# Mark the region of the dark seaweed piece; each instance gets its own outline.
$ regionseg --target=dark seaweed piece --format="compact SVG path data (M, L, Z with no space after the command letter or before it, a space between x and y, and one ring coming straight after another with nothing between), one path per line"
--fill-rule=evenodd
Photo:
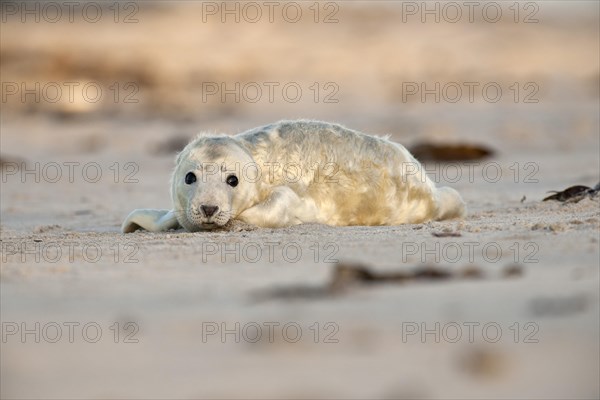
M365 265L356 263L339 263L334 267L332 276L329 282L322 285L295 285L260 291L252 296L255 301L263 301L271 299L296 300L296 299L309 300L329 298L347 293L351 289L359 287L369 287L381 284L400 284L420 282L444 281L455 279L480 279L485 277L481 268L472 265L465 268L461 271L453 271L449 269L425 265L407 271L377 272ZM522 275L522 266L511 266L504 271L503 277L508 278Z
M335 268L329 287L330 291L335 293L346 289L351 286L391 283L401 284L413 280L422 280L433 281L449 279L454 276L450 271L436 267L430 266L419 267L411 271L405 271L383 272L376 273L369 268L359 264L346 264L340 263Z
M543 199L543 201L551 200L555 200L561 202L577 202L581 200L587 196L595 196L600 189L600 182L594 188L586 187L588 186L578 185L572 186L560 192L556 191L550 191L550 193L555 193Z
M479 267L471 265L466 267L461 271L460 272L459 276L462 278L467 279L479 279L484 278L484 274L482 270Z
M277 288L271 290L263 291L255 293L252 297L253 300L258 302L271 299L294 300L299 299L306 300L319 299L329 297L333 294L325 288L320 286L299 285L293 286Z
M516 264L512 264L505 267L502 272L502 276L505 278L521 277L523 274L523 267L520 265Z
M447 162L458 161L467 161L478 160L489 157L494 155L494 151L483 146L467 144L443 144L419 143L409 149L413 156L422 162L429 161Z
M457 232L432 232L432 235L435 237L440 237L438 238L447 237L460 237L462 236L461 233Z
M448 270L442 269L436 267L430 266L426 266L424 267L420 267L414 270L412 273L413 278L419 280L427 280L429 281L446 280L451 278L455 275Z
M360 264L350 264L338 263L335 268L329 286L330 291L337 292L347 289L348 287L363 284L369 284L385 282L403 282L411 278L410 273L400 272L381 274L377 274L370 270L370 268Z

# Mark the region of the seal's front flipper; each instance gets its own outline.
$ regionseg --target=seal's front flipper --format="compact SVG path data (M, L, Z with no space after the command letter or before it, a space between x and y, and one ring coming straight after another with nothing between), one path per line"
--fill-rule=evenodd
M303 200L290 188L286 186L276 186L270 195L265 201L243 211L237 218L244 222L261 227L270 227L274 228L285 227L305 223L316 222L317 207L313 201L308 201Z
M228 231L233 232L252 231L258 229L258 226L251 224L245 222L237 219L231 219L222 227Z
M144 229L153 232L157 232L166 231L170 229L176 229L180 227L175 212L171 210L143 209L137 209L129 214L123 223L121 229L123 233L128 233L133 232L139 229Z

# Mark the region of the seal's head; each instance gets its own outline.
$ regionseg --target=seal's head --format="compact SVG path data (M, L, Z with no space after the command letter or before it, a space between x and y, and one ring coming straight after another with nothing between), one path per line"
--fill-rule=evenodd
M201 135L187 145L177 157L176 164L171 183L173 203L178 222L188 231L206 230L225 225L228 221L256 203L258 195L256 173L259 171L250 153L229 136L219 136Z

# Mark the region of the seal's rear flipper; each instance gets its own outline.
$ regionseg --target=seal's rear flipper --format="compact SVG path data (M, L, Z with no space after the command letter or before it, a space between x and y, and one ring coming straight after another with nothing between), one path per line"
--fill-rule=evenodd
M438 207L438 211L436 220L443 220L455 218L461 218L465 216L466 212L466 205L458 192L450 187L438 187L435 196Z
M143 209L137 209L129 214L123 223L121 229L123 233L128 233L133 232L139 229L144 229L153 232L157 232L166 231L170 229L176 229L180 228L175 212L171 210Z

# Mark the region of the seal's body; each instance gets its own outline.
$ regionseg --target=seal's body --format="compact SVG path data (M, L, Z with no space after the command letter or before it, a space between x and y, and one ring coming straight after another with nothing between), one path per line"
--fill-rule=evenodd
M461 217L465 211L464 202L456 191L448 187L437 188L424 172L419 162L402 146L384 138L367 135L329 122L302 121L285 121L251 130L235 136L215 135L199 135L178 155L172 179L173 210L137 210L131 213L123 224L123 232L129 232L142 228L153 231L167 230L181 226L190 231L208 229L224 225L232 219L263 227L283 227L303 223L319 223L337 226L360 225L395 225Z

